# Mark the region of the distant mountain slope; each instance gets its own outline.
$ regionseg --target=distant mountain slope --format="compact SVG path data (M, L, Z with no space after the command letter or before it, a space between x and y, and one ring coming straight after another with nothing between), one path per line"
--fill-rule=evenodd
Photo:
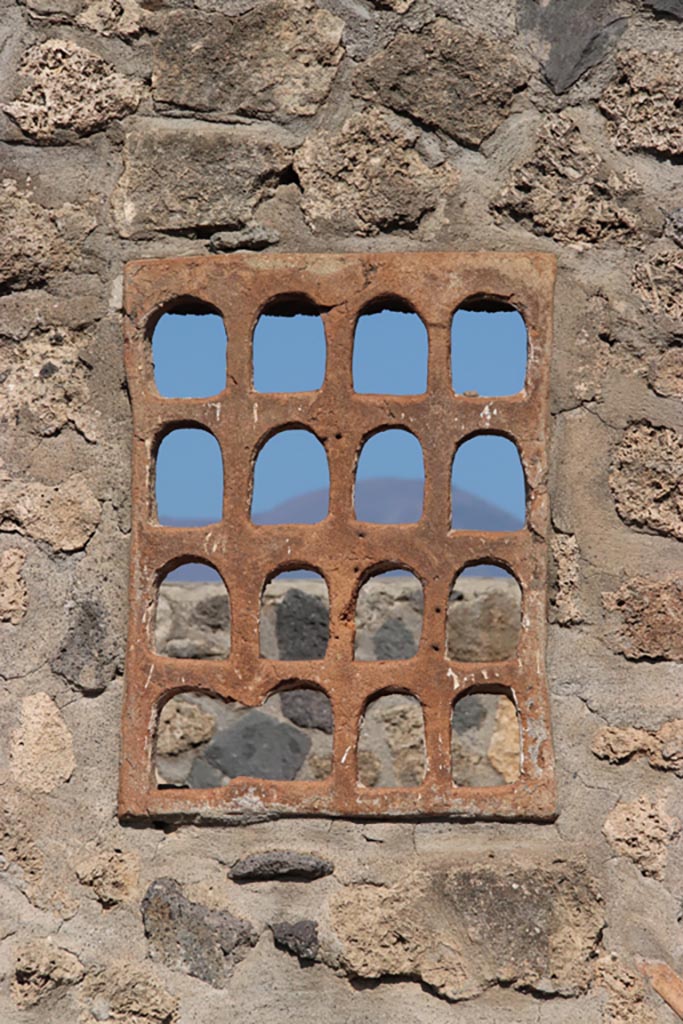
M420 517L422 505L422 482L392 477L371 479L358 482L356 490L356 507L359 520L378 522L413 522ZM458 528L496 532L519 530L523 525L523 521L506 511L466 491L455 488L452 494L453 507L456 511ZM297 522L311 523L320 521L326 515L327 491L320 489L291 499L253 517L257 525L270 525ZM207 579L208 573L197 566L189 566L176 571L173 579L200 580ZM162 525L181 527L205 525L202 520L186 520L167 517L162 521ZM490 574L483 570L482 575Z

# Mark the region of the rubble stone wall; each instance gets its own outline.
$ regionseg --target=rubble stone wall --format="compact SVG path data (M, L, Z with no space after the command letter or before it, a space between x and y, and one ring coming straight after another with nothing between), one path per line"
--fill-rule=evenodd
M229 1017L240 1024L411 1019L429 1024L669 1024L675 1018L638 972L637 956L661 959L683 970L681 551L683 500L683 211L681 110L683 9L676 0L36 0L4 0L0 25L0 689L0 1018L4 1024L208 1024ZM124 826L115 815L127 605L131 420L122 360L122 266L130 258L236 251L535 250L555 253L559 266L552 376L550 600L548 658L560 811L553 824L283 820L242 827Z

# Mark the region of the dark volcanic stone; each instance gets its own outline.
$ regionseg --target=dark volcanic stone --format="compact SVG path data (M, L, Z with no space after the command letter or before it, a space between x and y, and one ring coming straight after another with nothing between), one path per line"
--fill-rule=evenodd
M276 946L293 954L304 960L314 960L318 952L319 946L317 927L317 922L310 920L301 920L293 923L283 922L272 924L271 928Z
M276 629L279 655L282 660L309 660L325 657L329 636L329 615L323 601L318 597L293 588L284 595L276 610Z
M331 702L327 695L318 690L310 689L297 689L299 690L284 691L281 695L281 706L283 714L296 725L305 728L314 728L330 735L333 731L333 714Z
M627 19L613 16L614 0L552 0L545 6L541 6L534 0L519 0L521 27L535 28L550 44L550 53L544 68L545 77L557 95L568 90L586 71L602 62L626 27Z
M330 862L314 855L285 850L276 850L251 855L238 861L229 871L229 877L236 881L291 880L312 880L331 874L335 866Z
M646 5L655 11L662 14L669 15L683 21L683 0L645 0Z
M245 776L266 779L290 780L295 778L303 765L311 745L310 737L287 723L277 722L260 711L250 711L232 726L218 732L204 751L204 758L228 777Z
M106 630L107 611L97 599L86 598L74 608L71 626L62 641L58 655L51 663L52 670L74 687L90 694L95 694L104 690L115 673L116 667L116 658L111 640ZM83 671L89 664L93 666L92 677Z
M230 625L230 607L227 595L220 594L212 597L206 598L197 603L194 613L196 620L202 625L214 630L225 629Z
M482 700L475 695L471 695L460 700L455 708L453 718L453 727L456 733L461 734L469 730L477 728L482 724L487 715L487 711Z
M222 772L214 766L207 763L201 755L195 758L187 781L189 788L196 789L213 788L220 787L224 782L224 778Z
M373 640L373 646L375 655L378 660L390 660L412 658L417 652L417 644L416 640L400 618L393 617L386 620L377 631Z
M179 884L171 878L160 878L151 884L142 901L143 923L152 958L159 960L172 969L181 970L218 988L226 987L236 965L244 958L250 947L256 944L258 935L249 922L236 918L227 911L217 911L191 901L185 897Z

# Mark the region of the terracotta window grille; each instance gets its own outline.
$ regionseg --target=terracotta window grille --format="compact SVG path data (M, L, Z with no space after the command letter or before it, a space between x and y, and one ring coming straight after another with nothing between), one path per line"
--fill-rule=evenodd
M120 812L126 818L245 821L286 815L518 819L549 820L556 813L548 695L544 671L548 521L547 478L549 353L556 260L547 254L441 253L329 254L247 254L138 261L127 265L125 279L125 359L134 417L130 613L122 736ZM257 708L284 682L321 688L330 698L334 713L332 771L324 781L279 781L238 777L215 789L162 788L154 781L153 750L160 708L174 695L197 690ZM519 394L498 398L456 394L451 381L451 323L455 311L473 298L503 301L523 315L528 333L527 382ZM152 633L158 585L166 572L188 561L208 563L223 576L231 600L231 649L225 661L187 661L155 654ZM331 477L328 517L314 524L255 525L250 518L254 461L265 441L286 426L311 430L325 447ZM449 660L446 644L446 613L452 584L464 566L494 562L515 577L522 593L522 623L516 656L503 661L474 663ZM456 449L467 439L487 432L503 436L516 444L525 475L526 519L523 529L505 533L451 529L451 469ZM193 300L222 314L228 339L228 386L214 399L164 398L156 391L150 339L160 315ZM399 300L418 313L428 330L428 384L425 394L396 396L354 393L352 375L353 330L361 313L384 299ZM209 430L220 445L225 473L222 522L198 529L159 526L154 503L154 460L163 436L178 426ZM275 300L314 307L323 317L327 347L325 377L319 392L263 394L253 389L252 337L260 312ZM421 442L425 463L424 506L419 522L389 525L356 521L353 494L354 469L364 441L382 428L401 424ZM330 631L325 656L317 661L277 661L260 657L258 626L262 588L275 574L305 563L324 576L330 599ZM518 780L489 788L456 785L450 766L453 705L462 697L478 693L507 695L514 705L520 729L520 771ZM358 779L358 739L365 709L374 697L390 691L415 696L423 708L426 753L424 781L413 787L367 788ZM423 629L416 655L403 661L365 661L354 659L354 609L359 590L370 575L397 566L414 572L424 589Z

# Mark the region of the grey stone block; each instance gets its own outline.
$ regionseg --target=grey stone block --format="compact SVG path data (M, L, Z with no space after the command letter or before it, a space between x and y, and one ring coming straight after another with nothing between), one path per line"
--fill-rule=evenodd
M290 780L295 778L303 765L312 743L306 734L286 723L277 722L262 712L250 711L234 725L217 733L204 752L205 759L227 777L245 776L266 779Z
M230 878L238 882L276 880L313 880L331 874L335 866L329 861L311 854L305 854L289 850L274 850L248 856L237 861L228 873Z

